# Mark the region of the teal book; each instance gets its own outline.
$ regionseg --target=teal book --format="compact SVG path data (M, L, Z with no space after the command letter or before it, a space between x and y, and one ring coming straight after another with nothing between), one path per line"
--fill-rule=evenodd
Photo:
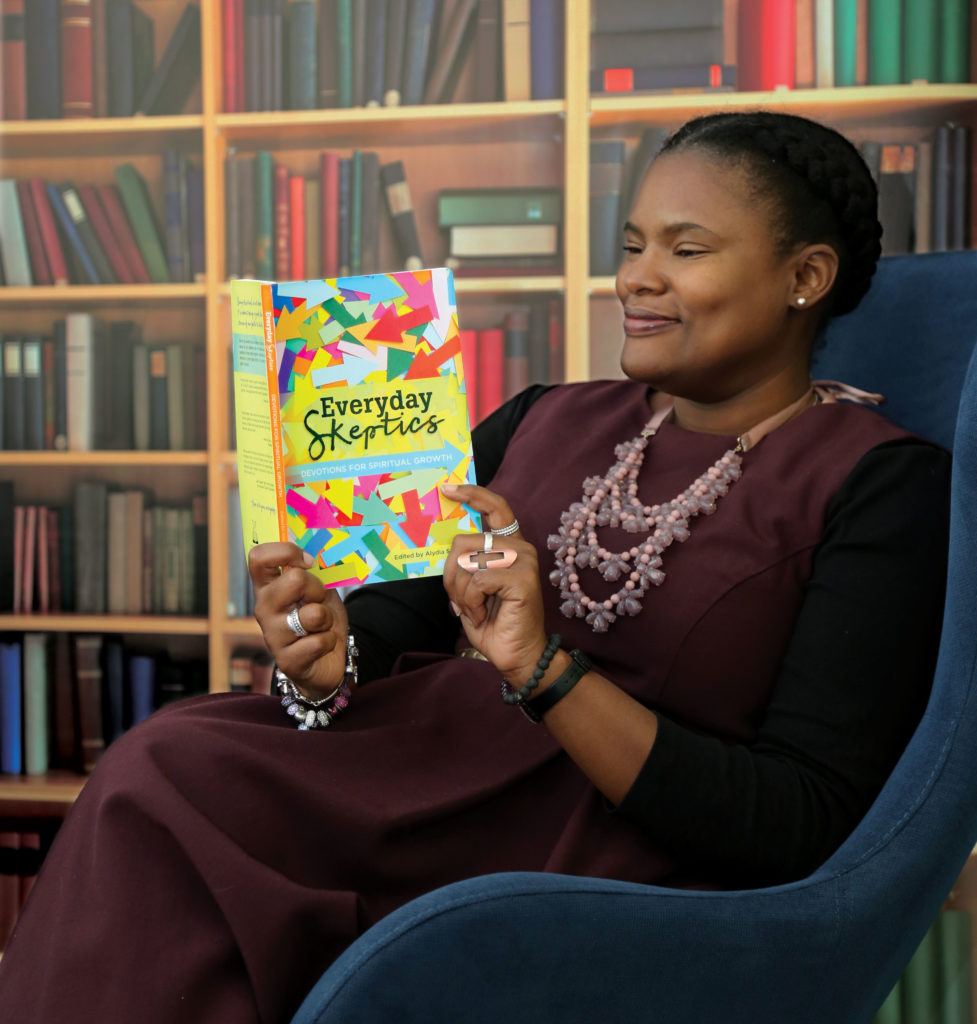
M352 107L353 93L353 78L352 5L353 0L336 0L336 58L338 70L338 107L347 108Z
M901 5L893 5L890 0L869 0L868 61L868 84L897 84L903 82L903 25Z
M124 208L137 244L153 283L170 283L170 273L161 234L144 179L137 169L129 162L116 167L115 176Z
M254 174L254 222L255 244L255 276L260 279L271 279L274 275L273 224L274 197L273 192L273 160L270 151L259 151L256 156Z
M970 50L971 28L970 24L971 8L970 0L940 0L940 17L942 25L940 60L940 80L944 82L957 83L965 83L970 81Z
M939 80L940 27L939 23L940 5L932 0L905 0L904 13L904 75L907 82L921 81L934 82Z
M856 56L857 52L856 35L858 0L834 0L834 85L840 87L849 87L856 85Z

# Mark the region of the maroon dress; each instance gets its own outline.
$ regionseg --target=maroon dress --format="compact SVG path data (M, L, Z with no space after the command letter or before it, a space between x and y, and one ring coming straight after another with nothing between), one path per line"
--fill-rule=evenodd
M328 730L300 733L270 695L214 695L167 707L111 745L68 816L0 966L0 1002L5 1020L51 1022L287 1021L324 968L370 924L414 896L457 879L508 869L568 872L650 882L694 881L687 866L674 863L644 831L615 813L550 736L500 700L498 675L491 665L442 654L403 657L393 674L360 688L347 713ZM814 407L771 434L743 457L743 476L710 516L693 521L690 540L664 553L665 584L648 595L640 617L618 620L604 636L559 614L559 593L545 580L552 563L545 542L587 475L603 473L614 461L613 446L638 434L649 416L645 388L626 381L555 388L534 404L515 433L492 487L508 498L528 539L540 549L548 629L562 632L564 648L582 647L605 676L673 720L728 740L749 742L768 699L804 593L828 504L865 451L902 434L871 411L842 404ZM677 495L732 445L734 439L689 433L667 423L649 445L639 485L646 503ZM613 550L618 540L609 529L601 538Z

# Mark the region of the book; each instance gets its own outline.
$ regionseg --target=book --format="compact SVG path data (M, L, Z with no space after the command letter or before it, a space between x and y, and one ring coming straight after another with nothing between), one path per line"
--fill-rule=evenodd
M645 68L621 67L595 70L590 73L590 91L611 93L630 92L690 90L731 90L737 86L737 70L735 66L715 63L696 64Z
M127 512L125 491L113 490L107 495L107 537L106 610L109 615L120 615L126 612L126 581L127 573L126 558L128 549L126 535L126 516Z
M401 267L408 270L419 270L422 265L422 257L411 194L403 162L398 160L380 166L380 179L399 251Z
M322 200L320 183L317 177L303 179L304 193L303 203L305 214L304 232L305 236L305 248L304 252L305 272L303 276L311 278L323 276L321 259L322 251L322 241L320 237L320 228L322 221Z
M117 241L135 283L146 284L151 282L149 272L132 230L117 188L112 183L94 186L110 227Z
M476 35L473 45L475 56L475 75L474 98L476 102L496 102L500 97L501 67L501 0L478 0Z
M504 379L505 343L504 330L500 328L485 328L478 331L477 348L477 406L480 418L484 419L498 408L504 401Z
M884 144L882 148L878 189L879 219L883 227L882 244L883 256L913 252L913 235L916 149L914 145Z
M187 244L189 263L189 280L196 282L204 282L206 274L205 225L203 168L198 165L188 163L186 169L186 204L188 228L187 235Z
M502 0L502 82L504 98L509 101L526 100L531 99L531 39L530 0Z
M18 640L0 641L0 772L19 774L23 766L22 726L22 675L21 645Z
M254 166L253 196L254 222L254 275L262 279L272 278L274 271L274 163L271 153L265 149L256 154Z
M284 0L271 0L270 7L270 80L271 91L268 109L278 111L284 109L283 87L284 83L283 60L283 52L285 36L285 20L283 8Z
M17 195L22 217L23 229L28 251L32 283L39 285L51 285L53 281L33 200L30 182L25 180L17 180L16 185Z
M385 106L400 106L404 58L408 4L408 0L387 0L386 23L386 41L384 67L384 81L383 102Z
M508 400L529 386L531 377L530 364L531 339L530 334L530 316L528 310L515 310L506 313L503 322L505 356L503 370L503 399Z
M970 75L971 6L968 0L941 0L939 17L942 28L940 39L940 80L949 83L963 83L971 80Z
M110 284L116 283L116 278L108 259L98 240L95 230L85 210L74 184L69 181L57 186L63 200L64 206L74 224L77 235L96 273L97 281L92 283Z
M163 153L164 242L169 278L173 282L184 282L189 280L188 221L186 185L186 157L169 146Z
M619 261L619 244L623 222L620 209L620 201L625 153L625 143L620 140L603 140L597 139L590 142L590 195L589 204L590 226L590 273L595 276L607 275L616 273Z
M100 283L99 275L81 236L78 231L76 223L65 202L63 193L54 182L46 182L45 186L51 208L67 242L66 255L73 259L73 266L77 268L78 273L69 273L74 283L96 284Z
M833 55L833 82L829 83L840 87L849 87L857 84L857 40L858 18L858 0L829 0L833 6L831 16L833 31L832 51ZM823 84L818 80L817 85Z
M106 391L104 364L100 357L103 352L103 325L90 313L69 313L65 319L65 368L66 428L67 449L73 451L91 451L100 447L99 442L104 440L98 427L97 420Z
M316 99L317 71L316 0L292 0L288 10L288 67L289 71L288 90L288 108L294 110L315 109L317 105Z
M129 685L130 726L145 720L156 708L155 682L156 670L155 659L146 654L131 654L127 662Z
M699 64L722 64L724 60L724 38L722 29L706 27L602 34L591 36L591 69L601 69L618 67L653 68Z
M364 57L365 61L364 78L364 102L367 107L377 107L384 104L387 39L387 26L388 0L368 0L364 30Z
M275 162L273 170L274 206L273 246L274 250L273 276L279 279L291 279L290 256L290 201L289 170L283 163Z
M605 33L679 29L699 27L722 27L724 23L724 0L697 0L691 3L687 0L658 0L654 3L637 3L632 0L603 0L592 7L591 29L594 34Z
M13 612L14 606L14 487L12 480L0 479L0 614L8 614Z
M819 88L832 88L835 84L835 55L839 48L839 40L835 30L835 10L836 0L815 0L814 5L815 27L815 86ZM854 61L854 51L852 47L850 62L853 69ZM843 17L841 31L844 36L845 21ZM839 5L849 0L838 0Z
M107 745L113 742L121 736L127 727L127 701L124 652L121 640L108 636L103 643L102 667L103 671L103 703L104 719L103 723L105 739Z
M77 194L89 222L101 248L117 281L124 284L136 283L134 275L98 198L98 193L93 185L78 185Z
M91 0L62 0L60 33L61 43L61 77L62 91L61 116L65 118L79 118L92 117L94 113L94 83L92 41Z
M289 193L288 210L289 219L288 226L288 235L290 276L303 279L307 277L306 264L306 240L305 236L306 220L305 200L306 196L305 179L300 174L288 175L288 189Z
M19 609L22 614L28 615L34 612L34 601L37 553L37 506L33 504L24 506L24 515L22 549L19 553L22 561L21 576L21 596Z
M372 7L371 0L354 0L351 6L351 56L352 78L351 106L363 108L366 104L366 46L367 20L368 8Z
M104 752L106 743L104 727L102 690L104 675L102 665L103 636L96 634L73 636L75 674L79 719L79 732L82 772L91 772Z
M780 88L793 88L795 75L795 0L740 0L737 30L737 67L738 89L745 91L770 91Z
M9 450L23 450L25 446L25 394L23 368L23 337L19 335L4 335L2 339L3 419L3 431L4 449Z
M92 70L93 116L98 117L106 117L108 112L108 82L107 78L108 62L108 49L106 15L106 0L91 0L92 60Z
M23 423L23 449L28 450L44 450L44 402L42 372L42 338L38 335L24 335L21 352L21 373L23 405L22 409Z
M104 481L92 480L82 480L76 485L74 494L75 610L82 614L105 614L107 601L106 574L107 563L108 497L108 486Z
M454 225L448 229L449 241L449 253L451 257L506 258L512 256L557 256L560 250L560 237L559 224L480 224L476 225Z
M162 56L137 104L136 112L144 114L180 114L201 77L201 42L200 7L191 2L186 5Z
M30 259L17 190L17 182L13 179L0 179L0 260L2 260L6 286L29 286L34 284L30 266Z
M443 31L439 36L432 70L426 84L423 99L423 103L448 103L451 98L450 83L457 73L460 62L464 60L473 38L472 30L477 9L477 0L460 0L452 9Z
M904 0L903 8L904 28L904 61L903 78L910 83L918 81L933 82L940 81L940 4L929 0Z
M326 109L338 106L337 36L335 30L337 22L337 0L320 0L318 7L319 12L316 31L317 47L317 107Z
M416 105L422 103L424 96L425 73L431 46L432 27L435 11L435 0L408 0L400 100L403 105Z
M362 155L360 199L361 214L360 233L361 238L360 253L361 272L374 273L380 269L379 243L380 235L380 226L379 209L381 202L379 168L379 155L372 151L364 151ZM307 274L295 276L311 276Z
M904 26L902 4L893 4L888 0L869 0L868 67L868 84L896 84L903 81L903 32Z
M957 124L952 127L950 148L951 168L951 192L949 208L949 249L954 250L968 248L968 197L970 177L970 131L967 126Z
M30 181L31 194L41 236L52 279L53 285L65 285L69 282L68 272L60 237L58 233L54 215L51 207L44 180L34 176Z
M263 541L292 539L317 559L313 572L329 587L440 574L454 534L478 529L470 510L440 494L440 484L475 481L452 274L445 268L320 281L276 283L232 282L232 325L235 361L235 408L244 549Z
M563 201L562 190L557 188L512 186L489 188L443 189L438 193L437 208L438 226L443 229L458 225L543 224L561 224L563 217Z
M61 117L61 63L60 0L30 0L24 7L25 19L27 79L27 116L32 119L55 119Z
M70 634L56 630L53 634L53 650L51 663L53 713L52 732L49 751L52 768L63 770L77 771L79 763L79 751L77 731L77 697L72 660L73 654Z
M339 156L334 152L327 151L320 154L319 179L321 194L321 275L326 278L338 277L339 267L338 222L336 215L339 203Z
M23 740L24 772L29 775L42 775L48 770L50 762L48 738L48 723L50 713L48 655L49 636L45 633L26 633L23 638L23 711L24 715Z
M133 164L127 162L116 166L114 173L121 200L138 247L152 283L169 283L170 279L167 260L161 234L154 213L145 180Z
M243 64L244 54L243 49L238 49L238 21L243 18L243 0L221 0L221 38L223 111L227 113L236 113L244 110L238 90L239 77L238 72L239 63Z

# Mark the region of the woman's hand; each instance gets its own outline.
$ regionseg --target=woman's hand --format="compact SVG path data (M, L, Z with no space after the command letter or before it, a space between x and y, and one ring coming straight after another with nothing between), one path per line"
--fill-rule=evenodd
M471 573L458 564L459 556L482 550L485 545L485 534L456 536L445 564L444 583L453 607L460 616L470 643L490 660L514 687L521 686L532 674L546 644L537 552L520 534L493 537L490 558L480 560L487 566ZM443 486L445 496L463 502L482 514L485 530L505 528L516 519L505 499L485 487L464 486ZM515 561L508 568L493 568L491 554L505 549L516 553Z
M330 694L341 682L345 673L348 621L345 606L335 589L328 589L307 570L312 563L310 556L293 543L274 542L257 545L249 553L248 566L255 595L255 616L261 626L265 643L274 656L278 667L312 700ZM308 635L298 637L285 620L293 608L298 608L299 622Z

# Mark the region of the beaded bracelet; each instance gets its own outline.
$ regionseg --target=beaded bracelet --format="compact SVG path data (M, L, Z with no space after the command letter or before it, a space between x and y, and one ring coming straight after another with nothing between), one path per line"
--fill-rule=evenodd
M507 681L503 678L501 684L502 699L506 704L518 706L531 721L538 722L542 719L526 705L527 700L539 684L561 644L562 638L560 634L555 633L550 635L545 648L530 679L516 691L512 691Z
M294 718L300 731L307 731L319 727L326 728L348 705L352 691L358 680L358 669L356 659L359 653L352 634L348 634L346 645L346 663L343 679L334 691L323 698L313 701L301 693L294 682L276 666L275 677L278 689L282 696L282 705L288 715Z

